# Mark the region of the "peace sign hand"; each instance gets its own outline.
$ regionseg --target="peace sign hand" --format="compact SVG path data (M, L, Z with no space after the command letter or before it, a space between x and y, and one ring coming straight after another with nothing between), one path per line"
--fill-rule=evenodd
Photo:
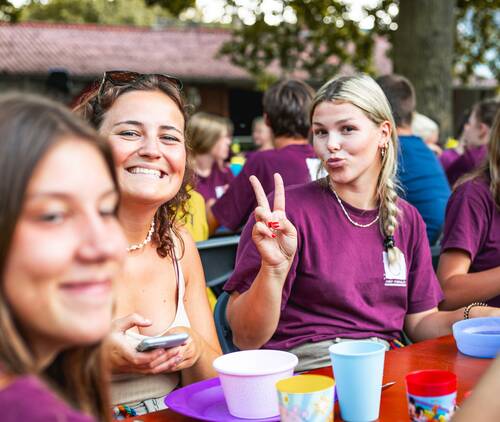
M295 254L297 247L297 233L295 228L291 222L287 219L285 212L285 194L283 180L279 174L275 172L274 177L275 188L274 193L274 208L272 212L265 193L257 177L253 176L250 177L250 182L254 190L258 205L255 210L255 216L256 222L252 231L252 238L262 259L262 265L272 268L280 268L285 265L289 266Z

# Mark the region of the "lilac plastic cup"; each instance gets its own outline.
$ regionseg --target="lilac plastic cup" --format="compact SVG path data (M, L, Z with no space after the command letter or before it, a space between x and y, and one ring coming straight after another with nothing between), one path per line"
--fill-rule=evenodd
M214 360L213 365L218 373L228 408L230 414L236 417L250 419L263 419L278 416L279 412L278 400L275 386L278 381L293 375L293 371L298 362L298 358L294 354L282 351L261 349L236 352L224 355Z

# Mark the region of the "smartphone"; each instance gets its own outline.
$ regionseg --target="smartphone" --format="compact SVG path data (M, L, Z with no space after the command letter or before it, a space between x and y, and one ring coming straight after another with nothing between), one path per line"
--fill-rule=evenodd
M166 349L178 346L182 344L189 338L189 334L185 333L178 333L165 336L148 338L143 340L136 346L136 350L140 352L144 352L155 349L160 348Z

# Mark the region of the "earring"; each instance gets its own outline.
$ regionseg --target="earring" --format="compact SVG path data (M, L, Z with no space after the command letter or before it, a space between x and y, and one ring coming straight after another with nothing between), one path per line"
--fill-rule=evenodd
M386 152L386 148L385 146L381 148L381 155L383 159L384 157Z

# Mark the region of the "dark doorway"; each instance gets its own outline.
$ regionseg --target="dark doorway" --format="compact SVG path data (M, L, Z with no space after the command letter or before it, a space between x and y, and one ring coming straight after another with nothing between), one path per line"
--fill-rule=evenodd
M250 136L252 121L254 118L262 115L262 92L258 91L245 90L241 89L231 89L229 93L229 116L234 125L234 136Z

